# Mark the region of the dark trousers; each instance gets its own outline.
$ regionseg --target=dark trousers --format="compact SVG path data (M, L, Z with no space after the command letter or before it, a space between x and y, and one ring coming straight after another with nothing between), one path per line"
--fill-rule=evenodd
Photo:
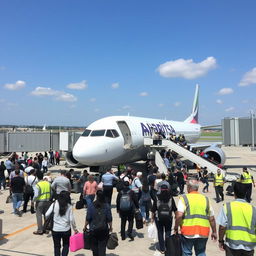
M54 256L67 256L69 251L69 241L71 234L71 230L63 232L58 232L52 231L52 236L54 244ZM62 249L62 254L61 251L61 241L62 239L62 244L63 248Z
M113 190L113 186L103 186L103 193L105 196L106 201L110 206L111 204Z
M0 177L0 190L1 190L2 185L4 190L6 187L6 178L4 177Z
M150 190L150 195L153 201L156 201L157 199L157 190L156 190L152 188Z
M155 221L158 233L158 239L159 243L160 251L165 251L165 241L167 237L170 237L171 233L172 223L173 222L169 221L165 223L159 222L156 218Z
M208 191L209 184L208 179L204 179L205 187L204 185L203 192L208 192L209 190Z
M251 201L252 187L252 183L248 184L245 184L246 186L245 190L246 188L246 197L245 198L248 203L252 202Z
M228 256L253 256L254 254L254 250L250 251L241 250L240 248L240 250L236 250L232 249L227 246L225 248L225 255Z
M34 195L34 193L28 194L30 193L24 193L23 197L24 201L23 207L23 211L26 212L27 208L27 206L30 199L31 201L31 212L35 211L34 210L34 204L32 202Z
M180 189L180 194L183 194L184 192L184 184L185 186L184 182L180 182L182 183L178 183L179 191Z
M99 239L97 236L92 236L92 241L93 241L91 245L92 253L93 251L93 256L106 256L106 249L108 238L108 236L104 238Z
M125 239L126 235L125 237L125 228L127 220L128 222L128 236L131 236L132 235L132 231L134 222L134 213L130 212L132 213L126 214L120 214L121 220L121 235L122 239Z
M215 186L216 197L216 201L219 202L220 201L220 197L221 195L221 199L224 200L223 187L221 186Z

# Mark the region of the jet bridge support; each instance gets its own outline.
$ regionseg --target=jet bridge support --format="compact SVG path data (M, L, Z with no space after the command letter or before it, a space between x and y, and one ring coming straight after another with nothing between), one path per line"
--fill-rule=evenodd
M157 148L175 151L177 153L181 156L202 167L207 167L209 173L213 172L213 174L217 173L217 170L220 169L224 176L225 174L226 176L226 172L211 162L195 154L183 147L169 140L163 139L162 141L162 145L160 146L153 145L153 139L149 138L144 138L144 146L152 148L153 152L155 152L156 164L160 170L166 173L167 173L167 169L165 165L166 170L165 171L162 164L164 164L164 163L162 158L157 150ZM162 160L162 162L162 163L161 162L159 158L160 156ZM160 166L157 165L159 164Z

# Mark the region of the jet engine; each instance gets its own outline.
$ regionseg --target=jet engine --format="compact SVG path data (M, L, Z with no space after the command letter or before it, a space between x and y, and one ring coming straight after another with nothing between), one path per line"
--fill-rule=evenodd
M79 163L73 156L72 151L68 151L64 153L66 162L67 162L67 165L71 167L82 168L87 167L86 165L82 164Z
M213 160L213 162L217 163L215 164L219 164L224 165L226 158L224 151L219 147L215 145L213 145L205 149L204 150L203 152L208 154L209 157L208 158L209 160Z

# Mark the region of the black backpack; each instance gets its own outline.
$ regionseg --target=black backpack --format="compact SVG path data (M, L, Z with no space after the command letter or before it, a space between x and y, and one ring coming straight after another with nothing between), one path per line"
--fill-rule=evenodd
M106 212L105 208L95 208L95 213L94 211L93 219L91 223L91 229L93 233L101 233L101 232L106 230L107 229L107 225Z
M169 202L164 203L163 201L158 200L157 203L158 219L161 222L166 222L170 220L171 220L172 216L171 218L172 204L172 199L170 199Z
M125 212L130 211L132 208L132 203L130 193L130 191L125 192L123 191L119 192L121 193L120 204L120 211Z

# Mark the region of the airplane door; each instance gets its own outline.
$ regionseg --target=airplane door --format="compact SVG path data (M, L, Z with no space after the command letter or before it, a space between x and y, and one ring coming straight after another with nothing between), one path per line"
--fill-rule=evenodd
M118 121L117 123L124 139L124 147L126 148L130 148L132 145L132 141L131 132L129 128L129 127L125 121Z

